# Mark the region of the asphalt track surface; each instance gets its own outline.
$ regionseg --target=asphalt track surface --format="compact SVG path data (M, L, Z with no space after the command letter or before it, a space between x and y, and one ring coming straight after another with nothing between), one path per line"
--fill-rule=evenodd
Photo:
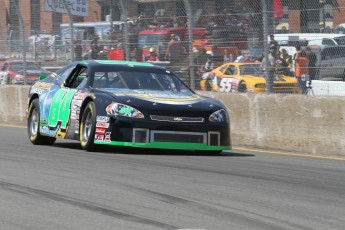
M8 126L0 124L0 229L65 230L124 230L187 229L226 230L249 229L278 230L282 229L324 230L345 229L345 158L337 157L308 157L308 155L250 150L244 151L238 148L219 155L202 155L191 152L132 149L110 149L92 153L81 150L78 142L59 140L54 146L34 146L28 141L26 129L22 126Z

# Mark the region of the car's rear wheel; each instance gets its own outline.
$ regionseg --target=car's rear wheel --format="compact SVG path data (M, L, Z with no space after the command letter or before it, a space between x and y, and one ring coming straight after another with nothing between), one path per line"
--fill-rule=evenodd
M51 145L55 142L56 138L52 137L44 136L41 135L39 131L40 123L39 101L38 99L34 99L31 103L29 108L28 115L28 126L27 124L28 130L28 135L31 142L36 145Z
M80 126L80 140L81 146L84 150L91 151L95 151L96 149L94 142L94 138L96 121L96 111L94 102L90 101L87 105L83 112L81 121Z
M238 92L244 93L247 92L247 86L245 82L243 81L241 81L238 86Z

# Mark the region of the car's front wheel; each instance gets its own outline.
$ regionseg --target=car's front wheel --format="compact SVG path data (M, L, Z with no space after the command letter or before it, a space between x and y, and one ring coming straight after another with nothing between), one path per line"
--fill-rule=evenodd
M238 86L238 92L244 93L247 92L247 86L245 82L243 81L241 81Z
M28 114L28 122L27 126L28 130L28 135L31 142L36 145L51 145L55 142L56 138L52 137L44 136L41 135L39 131L40 122L39 101L39 99L34 99L31 103L29 107Z
M87 105L82 115L80 126L80 140L81 146L84 150L91 151L95 151L96 148L94 143L94 139L96 120L96 111L94 102L90 101Z

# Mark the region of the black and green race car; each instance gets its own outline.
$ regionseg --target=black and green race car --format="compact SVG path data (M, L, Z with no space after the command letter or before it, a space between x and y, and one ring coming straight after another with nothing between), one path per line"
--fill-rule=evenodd
M31 86L28 98L28 133L30 141L37 145L44 145L53 144L57 138L70 139L80 141L82 148L89 151L94 151L101 145L125 146L145 148L173 149L182 150L196 150L218 152L231 149L231 143L229 125L229 119L226 107L220 102L214 99L198 95L179 79L176 75L162 67L148 63L102 60L92 60L71 63L51 75L41 79Z

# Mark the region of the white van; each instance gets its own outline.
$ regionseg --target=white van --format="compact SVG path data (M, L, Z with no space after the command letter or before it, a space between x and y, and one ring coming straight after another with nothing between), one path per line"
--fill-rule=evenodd
M339 45L345 45L345 35L343 34L329 33L286 33L284 34L274 34L274 37L276 41L280 44L285 44L289 42L291 42L304 41L302 40L308 41L308 45L326 45L330 46Z

